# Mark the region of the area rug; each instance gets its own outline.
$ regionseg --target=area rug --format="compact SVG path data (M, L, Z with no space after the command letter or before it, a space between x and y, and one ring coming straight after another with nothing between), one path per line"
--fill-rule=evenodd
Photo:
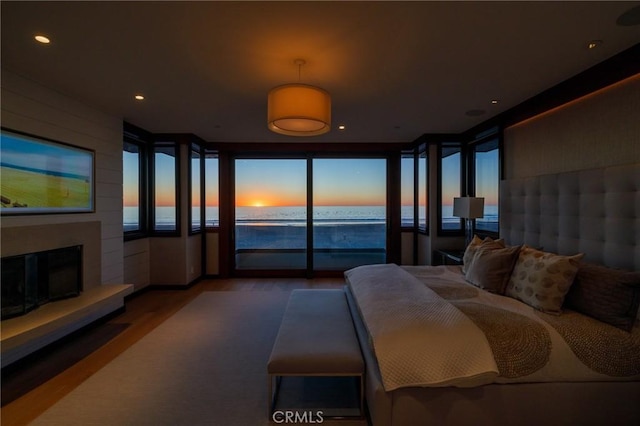
M266 366L290 292L221 292L204 292L37 418L32 425L105 425L211 425L238 426L269 425ZM364 421L347 424L364 424Z

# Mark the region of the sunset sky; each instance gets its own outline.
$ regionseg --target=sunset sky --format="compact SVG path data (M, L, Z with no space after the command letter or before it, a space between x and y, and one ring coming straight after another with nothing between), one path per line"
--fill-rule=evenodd
M306 160L297 159L285 160L253 160L236 160L235 166L236 178L235 182L236 188L236 206L304 206L306 202Z
M454 197L461 197L460 188L461 179L460 174L460 154L458 153L446 157L442 159L442 180L443 184L442 191L442 205L453 205L453 201Z
M384 159L313 159L314 204L326 206L363 206L384 205L386 201L386 163ZM306 202L306 159L238 159L236 163L236 206L304 206ZM478 155L479 176L477 192L479 196L484 196L486 205L497 205L497 189L495 183L498 178L497 155ZM175 204L174 159L167 155L157 155L156 162L160 172L156 174L157 194L158 205L171 205ZM443 204L450 205L459 194L460 177L459 160L453 158L449 161L445 160L443 169ZM137 155L124 152L125 184L125 206L136 206L137 171ZM217 177L218 171L217 160L212 161L206 160L206 189L207 205L216 206L218 199ZM402 205L412 205L413 187L402 190ZM412 182L410 167L403 167L402 182ZM136 170L136 173L127 174L127 170ZM424 172L419 179L425 179Z
M313 159L314 204L325 206L361 206L384 205L386 196L386 162L382 159ZM306 160L256 160L236 160L236 206L306 206Z
M490 151L486 153L482 152L477 152L476 183L476 196L485 197L485 205L498 205L498 185L495 183L499 182L499 158L496 151Z
M123 153L123 190L124 196L123 201L125 207L130 206L138 206L138 196L137 189L139 184L138 179L138 155L125 151Z
M175 206L175 157L162 153L156 153L155 158L156 171L155 176L155 188L156 206Z

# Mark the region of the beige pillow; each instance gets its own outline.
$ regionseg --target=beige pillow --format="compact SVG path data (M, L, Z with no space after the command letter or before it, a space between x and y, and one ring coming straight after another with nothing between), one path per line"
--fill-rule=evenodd
M476 235L474 235L473 239L466 248L463 258L462 272L466 274L467 271L473 260L473 258L476 252L480 247L493 248L504 248L505 246L503 239L494 240L487 236L483 241Z
M514 264L518 257L520 246L515 246L503 248L491 248L487 245L476 250L472 261L465 275L466 280L472 284L480 288L494 293L503 294L512 272Z
M576 275L581 260L584 254L578 254L571 256L563 256L534 249L525 245L521 249L507 286L505 295L518 299L539 310L549 313L560 314L562 305Z

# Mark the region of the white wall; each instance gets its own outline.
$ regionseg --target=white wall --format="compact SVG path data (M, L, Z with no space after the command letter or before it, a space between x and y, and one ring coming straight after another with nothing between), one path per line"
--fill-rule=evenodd
M52 225L59 224L98 221L101 226L101 283L124 283L123 266L122 216L122 118L111 116L51 89L3 69L1 83L1 98L2 126L12 129L94 150L96 155L96 196L96 213L17 216L3 216L1 220L2 228L22 226ZM12 241L1 241L2 253L11 251Z
M150 246L148 238L145 238L124 242L124 281L134 285L134 291L137 291L149 285L150 283Z
M202 275L202 234L196 234L188 237L186 243L186 268L185 273L186 277L185 279L187 283L190 283L198 278Z

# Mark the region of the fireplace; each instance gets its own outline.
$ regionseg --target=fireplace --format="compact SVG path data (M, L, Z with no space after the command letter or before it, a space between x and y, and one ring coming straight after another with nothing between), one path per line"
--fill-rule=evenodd
M2 320L26 314L37 307L52 301L78 296L82 290L82 245L61 248L1 258L1 315Z

